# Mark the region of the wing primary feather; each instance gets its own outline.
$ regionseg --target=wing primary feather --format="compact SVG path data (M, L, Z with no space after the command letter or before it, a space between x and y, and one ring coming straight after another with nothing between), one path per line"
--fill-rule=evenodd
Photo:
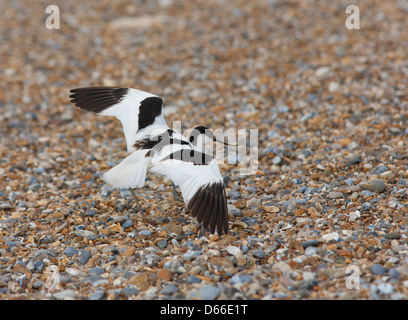
M191 209L193 216L195 216L196 217L198 222L201 223L203 219L203 216L207 202L207 199L208 193L206 192L201 188L200 188L199 192L196 193L197 197L196 203L198 204L198 208L196 211L192 210Z
M128 93L129 88L107 87L89 87L87 88L79 88L70 90L71 93L70 98L72 103L81 108L98 113L120 102L124 96Z
M223 233L223 223L224 208L222 200L222 195L218 195L219 212L216 218L217 220L216 222L218 233L221 234Z
M84 102L80 101L75 104L81 108L81 109L85 109L94 112L98 113L111 106L117 103L116 101L112 99L108 99L104 98L105 99L86 101L88 102Z
M203 224L204 228L208 229L211 215L214 205L214 198L207 188L206 191L208 193L208 197L207 204L206 208L203 214Z
M72 104L73 103L83 103L89 101L101 100L106 99L112 99L112 96L109 94L106 94L102 95L86 95L82 96L74 95L70 96Z
M220 203L221 207L220 214L218 217L217 227L221 232L226 234L228 231L228 212L226 202L225 194L224 189L222 193L220 196Z
M220 207L219 214L217 217L217 227L218 231L221 235L223 233L227 234L228 232L228 214L227 203L225 193L225 189L223 183L219 183L220 192L219 197L219 203Z
M189 206L192 209L189 209L196 218L199 207L200 209L201 197L200 199L201 192L196 195L198 196L194 196L192 200L189 202ZM190 203L191 202L191 205Z
M219 199L218 192L218 184L214 184L212 195L214 206L211 213L210 211L210 218L209 222L210 230L213 234L215 232L216 224L216 219L218 214L219 214L218 210L219 210L218 206L219 204L218 197Z

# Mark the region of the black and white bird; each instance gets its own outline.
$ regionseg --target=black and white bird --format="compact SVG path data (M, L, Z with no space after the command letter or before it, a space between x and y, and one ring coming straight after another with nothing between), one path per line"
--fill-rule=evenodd
M217 141L208 128L202 126L196 127L188 138L170 129L166 123L163 114L163 100L158 96L139 90L131 88L111 87L100 86L71 89L70 99L77 107L106 116L113 116L120 120L122 125L129 155L118 164L103 175L103 180L114 187L121 188L128 188L137 201L137 197L132 189L144 187L147 172L155 173L169 178L173 183L173 195L175 185L179 187L187 208L203 227L213 233L223 234L228 232L228 213L224 182L217 161L212 155L206 154L202 147L206 141ZM144 222L153 223L144 216L142 208L137 203Z

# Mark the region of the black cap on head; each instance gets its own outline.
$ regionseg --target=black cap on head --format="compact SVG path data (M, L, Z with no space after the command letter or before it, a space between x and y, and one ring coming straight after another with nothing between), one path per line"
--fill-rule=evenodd
M204 134L210 138L211 139L213 139L213 134L211 130L207 127L203 126L196 126L192 131L190 135L189 140L191 142L195 141L198 136L202 134Z
M205 130L209 130L209 128L204 126L198 126L193 129L198 131L199 132L201 133L199 134L203 134L207 131Z

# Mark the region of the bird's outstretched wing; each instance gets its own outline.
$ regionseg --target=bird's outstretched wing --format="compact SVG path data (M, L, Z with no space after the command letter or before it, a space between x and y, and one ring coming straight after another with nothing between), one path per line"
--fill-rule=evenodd
M110 116L114 116L121 121L127 145L128 152L132 152L136 149L134 146L137 141L139 136L144 137L140 133L148 127L150 131L158 128L165 131L168 127L163 116L163 100L159 97L150 93L131 88L112 87L100 86L98 87L88 87L72 89L70 97L72 103L74 103L77 107L103 115Z
M184 200L188 208L199 223L202 223L204 228L208 228L213 234L217 228L218 234L228 233L228 214L226 197L223 178L220 173L217 161L210 156L203 154L190 146L184 145L179 147L175 146L175 151L163 157L163 152L159 155L153 155L151 159L151 166L150 171L170 178L180 189Z

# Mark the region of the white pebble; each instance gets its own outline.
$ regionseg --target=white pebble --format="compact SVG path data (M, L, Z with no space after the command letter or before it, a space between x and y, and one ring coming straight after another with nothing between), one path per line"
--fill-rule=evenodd
M227 250L228 253L232 255L236 255L237 253L241 251L238 247L234 246L227 246L226 250Z
M382 294L387 295L392 294L394 291L394 289L392 285L387 283L382 283L378 285L378 289Z
M307 247L305 251L305 255L308 256L310 256L316 254L317 250L317 248L315 247L309 246L311 247Z
M83 276L84 274L84 273L77 269L73 268L66 268L65 272L71 275L76 277Z
M306 281L310 281L314 280L315 276L314 273L308 271L304 271L306 272L303 272L303 279Z
M276 250L277 255L278 254L285 255L290 251L286 248L283 248Z
M336 242L340 240L340 235L336 232L331 232L333 233L329 233L322 236L323 240L327 242L333 241L337 241Z
M349 216L349 220L350 222L355 221L361 216L360 213L360 211L359 210L352 212Z
M319 67L315 72L315 76L319 78L322 78L326 76L330 73L330 68L325 66L321 66L323 67Z
M336 82L332 81L331 83L330 81L328 88L329 92L332 92L330 93L337 91L339 88L339 84Z
M246 204L247 209L248 208L253 207L255 207L259 205L259 200L257 198L253 198L249 200L248 200Z
M221 254L219 250L213 249L209 249L208 252L208 254L212 256L217 257L221 256Z

